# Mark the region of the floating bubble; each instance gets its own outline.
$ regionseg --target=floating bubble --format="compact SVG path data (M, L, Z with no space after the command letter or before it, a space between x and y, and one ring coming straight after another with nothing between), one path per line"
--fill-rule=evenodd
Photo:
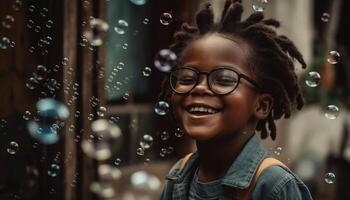
M128 47L128 44L126 43L125 42L122 46L122 47L125 51Z
M101 105L98 109L97 114L99 117L104 117L107 110L106 107L102 106Z
M154 109L156 114L160 115L162 116L167 114L169 110L169 104L167 102L163 101L158 101L160 102L157 102Z
M136 153L138 154L136 155L143 156L144 154L145 153L143 148L137 148Z
M44 17L46 17L48 13L49 10L46 8L42 8L41 12L40 10L40 15Z
M335 105L328 105L324 115L325 115L326 118L331 119L336 119L338 117L339 113L339 108Z
M128 23L124 20L118 20L117 25L114 27L114 31L119 34L125 34L128 28Z
M22 117L23 117L24 120L29 120L30 119L32 115L30 111L25 111Z
M175 66L177 57L175 53L168 49L163 49L159 51L155 58L154 64L157 69L162 72L168 72L173 68L171 67Z
M282 149L282 148L283 147L277 147L274 152L278 157L281 153Z
M23 4L21 0L16 0L12 6L12 7L15 11L19 11Z
M129 1L136 5L141 6L147 3L147 0L131 0Z
M125 92L122 98L126 101L129 99L130 95L131 94L127 91L128 92Z
M34 5L30 5L28 9L30 12L34 12L35 8L35 6Z
M146 158L144 161L144 165L147 166L151 163L151 159L150 158Z
M86 8L88 8L90 6L90 2L86 0L83 2L83 7Z
M182 137L184 134L183 130L180 128L176 128L174 134L176 137Z
M105 164L98 166L98 169L99 181L93 182L90 186L91 191L103 198L111 198L115 196L114 186L116 181L120 178L122 174L120 170L118 168Z
M26 26L28 29L32 29L35 24L33 20L29 19L26 25Z
M140 146L144 149L148 149L152 146L153 142L153 137L147 134L145 134L142 138L139 144L140 144Z
M146 18L143 20L143 24L148 25L149 24L149 20L150 19Z
M116 158L116 160L114 162L115 165L118 166L120 165L122 161L121 160L120 158Z
M31 90L34 90L39 84L39 80L35 77L29 77L28 81L26 83L26 87Z
M330 18L330 14L328 13L322 13L321 20L324 22L328 22Z
M2 26L5 28L10 29L15 20L13 16L9 15L6 15L4 20L2 22Z
M172 15L170 13L166 12L164 12L160 17L160 23L163 25L169 25L172 21Z
M325 182L329 184L333 184L335 181L336 177L334 173L330 172L328 174L327 172L324 178Z
M139 190L148 191L155 191L157 190L161 187L161 183L159 179L155 176L146 172L146 171L141 170L134 173L130 176L130 180L132 187Z
M36 68L36 72L35 70L34 75L37 79L38 80L40 81L44 79L45 77L46 79L47 73L47 69L46 67L42 65L38 65Z
M86 155L97 160L105 160L109 158L112 154L112 147L119 147L120 145L121 130L118 125L108 123L108 121L104 119L99 119L92 122L91 127L93 134L89 136L89 138L88 139L84 139L81 144L82 149Z
M7 37L3 37L0 42L0 49L6 49L10 46L11 40Z
M330 64L337 64L339 62L341 57L340 56L339 52L335 51L330 51L328 55L327 60Z
M88 39L84 36L81 36L80 43L79 42L80 46L85 47L89 44L89 43Z
M60 166L58 164L52 163L54 164L51 164L48 170L48 175L52 177L55 177L59 175L60 170Z
M252 7L254 11L259 12L263 12L265 9L267 5L268 1L269 0L253 0Z
M34 31L38 33L41 31L41 28L38 24L36 27L35 25Z
M56 128L47 123L43 123L32 120L27 123L27 127L29 132L32 137L45 144L53 144L57 142L59 138Z
M170 136L168 132L164 131L160 133L160 136L161 140L166 141L164 140L168 140Z
M151 75L152 69L149 67L145 67L142 72L143 76L145 77L149 77Z
M48 28L52 28L52 27L54 23L52 20L48 20L46 24L47 29Z
M91 31L85 32L84 34L92 46L101 46L103 43L103 38L109 28L109 25L104 21L100 19L96 18L92 18L90 21L90 25Z
M12 155L16 154L18 150L19 146L17 142L13 141L11 141L8 146L7 148L7 152Z
M58 118L62 120L63 120L67 119L69 115L69 111L67 107L62 103L52 98L46 98L38 101L36 105L37 109L42 117L45 117Z
M312 72L309 72L307 78L305 82L307 86L311 87L315 87L319 85L321 80L321 77L319 73L314 71L310 71Z
M94 114L90 113L88 116L88 120L92 121L94 118Z

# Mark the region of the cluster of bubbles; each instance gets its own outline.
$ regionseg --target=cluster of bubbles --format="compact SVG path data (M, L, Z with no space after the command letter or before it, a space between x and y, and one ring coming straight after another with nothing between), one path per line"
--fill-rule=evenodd
M88 138L82 140L81 145L83 152L88 156L97 160L105 160L110 158L112 154L113 150L112 148L119 148L121 145L121 135L122 137L121 129L116 124L110 123L105 119L99 119L92 122L91 125L92 134L90 134Z
M153 137L151 135L147 134L143 135L139 143L140 147L136 150L137 155L142 156L145 154L145 150L150 149L153 143Z
M31 120L27 122L27 127L29 132L31 136L39 141L44 144L52 144L56 143L59 139L58 130L64 126L64 120L68 118L69 114L68 108L62 103L52 98L46 98L38 101L36 105L38 116L38 118Z

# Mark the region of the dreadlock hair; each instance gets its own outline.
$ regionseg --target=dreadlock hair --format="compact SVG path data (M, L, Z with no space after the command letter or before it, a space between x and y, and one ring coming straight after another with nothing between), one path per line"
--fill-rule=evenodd
M249 56L253 72L256 76L256 80L263 89L263 91L272 95L274 99L271 112L266 119L259 120L257 124L256 130L260 132L263 139L268 137L268 134L274 141L276 137L276 127L274 120L280 119L284 115L285 119L290 117L292 105L296 103L296 107L300 110L304 106L304 101L298 83L297 76L295 72L294 60L296 60L301 64L302 68L306 68L306 64L301 54L290 39L283 35L278 35L274 29L280 26L279 20L271 19L264 19L263 12L255 12L242 22L241 20L243 9L241 0L226 0L222 13L221 19L218 23L214 23L214 15L210 3L205 3L196 15L196 22L197 26L192 26L186 23L182 24L181 29L174 34L174 42L169 48L179 56L183 50L190 42L200 38L207 34L214 33L218 33L228 38L237 37L248 43L252 50ZM169 87L168 77L163 80L160 97L169 101L172 92Z

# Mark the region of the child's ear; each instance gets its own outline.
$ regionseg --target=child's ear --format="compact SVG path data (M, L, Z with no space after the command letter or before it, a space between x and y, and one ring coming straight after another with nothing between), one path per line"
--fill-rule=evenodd
M271 95L267 93L263 93L258 96L257 99L255 106L255 114L258 119L263 119L267 118L270 113L271 110L273 105L273 99L272 95Z

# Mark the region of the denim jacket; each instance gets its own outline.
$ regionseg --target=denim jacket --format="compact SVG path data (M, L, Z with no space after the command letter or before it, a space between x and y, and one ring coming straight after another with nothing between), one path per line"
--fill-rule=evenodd
M295 174L288 170L278 166L273 166L263 171L258 180L252 194L252 200L312 200L311 194L305 185ZM267 151L257 136L253 136L244 147L230 167L226 174L222 179L222 184L224 188L239 189L246 189L250 184L259 165L263 159L267 157ZM191 156L182 170L180 170L180 166L182 159L177 162L171 169L169 173L166 177L167 181L162 191L160 199L163 200L187 200L188 195L191 182L198 165L198 153L194 152ZM230 200L235 199L234 194L227 192L218 198L221 200L230 199Z

